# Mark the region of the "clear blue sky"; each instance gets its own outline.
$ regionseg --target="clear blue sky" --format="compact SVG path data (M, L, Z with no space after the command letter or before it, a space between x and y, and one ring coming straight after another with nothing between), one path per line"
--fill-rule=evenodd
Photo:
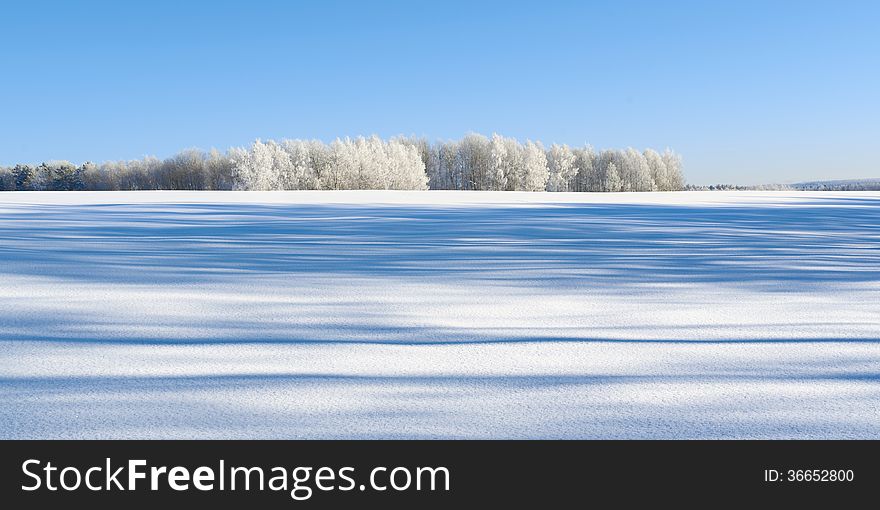
M683 154L690 183L756 183L821 178L880 177L880 2L660 1L554 2L340 2L152 1L9 2L0 16L0 164L65 158L73 161L139 158L149 154L164 157L186 147L219 148L246 144L256 138L334 138L338 136L416 134L432 139L457 138L471 131L579 145L673 148Z

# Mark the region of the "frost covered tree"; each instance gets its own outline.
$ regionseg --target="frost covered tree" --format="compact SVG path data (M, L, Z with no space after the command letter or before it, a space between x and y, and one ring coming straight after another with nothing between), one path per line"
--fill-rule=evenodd
M212 149L208 154L204 163L205 171L206 188L210 190L230 190L234 188L235 182L234 167L232 160L216 149Z
M623 171L622 179L624 182L623 191L654 191L655 187L648 164L645 158L644 154L632 148L627 148L624 152L622 160L623 162Z
M547 158L549 178L547 184L547 191L570 191L571 182L578 174L578 169L576 165L576 157L574 152L566 145L553 144L548 153Z
M680 156L671 150L667 148L661 156L667 171L667 186L668 190L681 190L685 188L685 181L682 169L682 160Z
M81 166L81 170L83 183L83 189L99 191L104 191L112 189L107 174L103 172L100 166L91 162L86 162Z
M644 152L644 157L653 181L655 185L655 190L660 191L666 191L670 190L670 183L665 162L659 153L652 149L646 149Z
M508 144L504 138L494 133L489 143L489 162L488 171L481 189L492 190L505 190L507 185L508 176L510 172L509 160L512 156L508 154Z
M429 189L435 189L462 190L467 189L469 180L465 175L464 167L459 154L460 148L459 143L455 141L440 142L432 152L431 167L428 171L428 175L433 181L429 183Z
M237 161L244 189L426 189L427 177L424 164L418 148L402 140L394 139L386 142L374 136L369 138L337 139L327 146L319 142L308 142L297 140L284 140L280 145L273 142L254 146L251 150L237 149L231 151L232 157Z
M468 134L459 142L458 160L456 164L464 182L461 189L476 190L483 190L488 189L486 176L489 172L490 158L490 144L489 139L482 135L476 134Z
M393 140L385 146L387 164L390 168L386 189L405 190L428 190L428 180L422 152L419 148L410 146L398 140Z
M524 144L520 144L516 139L504 137L494 134L488 145L488 166L487 177L478 189L508 191L544 191L548 177L547 158L544 148L540 144L529 140Z
M227 153L233 169L234 189L239 190L247 190L256 180L256 171L251 155L251 151L245 148L237 147L232 147Z
M592 146L587 145L585 148L574 150L576 158L575 163L577 170L575 178L575 183L573 191L584 192L595 192L602 191L602 181L598 168L597 155Z
M576 148L555 144L546 150L540 142L528 140L522 143L514 138L493 134L491 138L471 133L460 140L431 143L422 138L400 137L384 140L376 136L338 139L329 144L314 140L257 140L248 147L234 147L225 152L188 149L165 159L149 156L139 160L105 162L98 165L88 163L78 166L66 161L46 162L36 166L20 165L0 170L0 187L18 190L160 190L164 189L209 190L422 189L520 191L643 191L684 189L680 156L668 149L661 154L650 149L640 152L634 149L594 151L591 146Z
M457 147L455 142L439 142L429 147L427 152L423 157L423 161L426 167L426 172L429 179L428 183L429 189L440 189L453 190L462 189L461 179L456 174Z
M249 149L235 148L230 150L230 157L232 161L237 189L265 191L279 189L280 185L279 172L279 167L287 156L275 142L264 143L260 140L256 140Z
M303 140L283 140L282 146L289 159L286 169L280 176L280 183L283 189L292 190L306 190L319 188L319 178L316 166L313 162L313 150L323 150L320 146Z
M527 140L523 150L521 168L518 172L517 189L523 191L545 191L549 176L547 154L540 142L534 142Z
M605 182L603 191L610 192L614 192L621 191L622 187L622 181L619 174L616 163L612 160L610 160L607 165L605 172Z
M197 149L187 149L163 161L160 166L159 174L157 178L159 189L188 190L201 190L207 188L207 181L205 173L205 154Z

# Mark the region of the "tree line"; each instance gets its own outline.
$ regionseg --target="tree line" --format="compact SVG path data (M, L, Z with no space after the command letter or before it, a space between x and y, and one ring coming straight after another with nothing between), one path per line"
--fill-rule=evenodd
M814 181L789 184L784 183L752 185L718 184L708 185L686 185L684 189L688 191L880 191L880 179L853 179L849 180Z
M459 141L429 142L425 139L400 137L383 140L376 136L338 139L328 144L314 140L256 141L248 147L234 147L225 152L188 149L164 160L152 157L129 161L88 162L78 165L65 161L51 161L32 166L24 164L0 168L0 190L339 190L343 189L545 191L672 191L686 188L680 156L669 149L661 153L651 149L595 150L590 146L578 148L555 144L546 149L540 142L518 140L496 134L491 137L470 133Z

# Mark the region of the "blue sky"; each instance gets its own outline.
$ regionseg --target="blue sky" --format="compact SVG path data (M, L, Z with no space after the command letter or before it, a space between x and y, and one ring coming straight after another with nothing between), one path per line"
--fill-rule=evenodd
M433 139L458 138L470 131L597 147L672 147L683 155L689 182L785 182L817 178L880 177L877 149L880 144L880 2L671 2L453 2L223 2L152 2L17 2L3 5L0 21L0 164L60 159L76 161L138 158L148 154L164 157L186 147L227 148L261 138L317 138L329 141L338 136L416 134Z

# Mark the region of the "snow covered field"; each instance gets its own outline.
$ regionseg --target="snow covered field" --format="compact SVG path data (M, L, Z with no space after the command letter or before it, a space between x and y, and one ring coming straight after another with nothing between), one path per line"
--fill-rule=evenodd
M0 438L522 438L880 438L880 193L760 192L697 192L633 194L426 192L0 192Z

